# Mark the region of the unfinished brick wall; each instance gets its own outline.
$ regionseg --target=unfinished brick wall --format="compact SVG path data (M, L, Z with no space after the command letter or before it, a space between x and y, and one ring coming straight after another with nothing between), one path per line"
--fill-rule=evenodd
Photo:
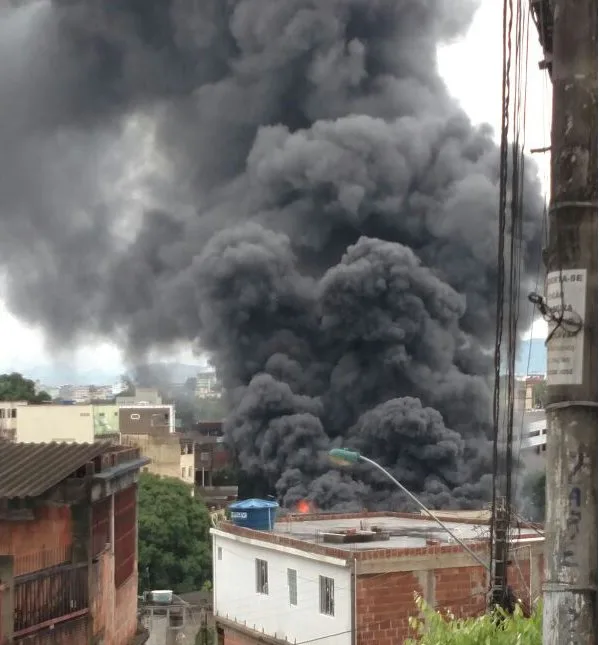
M487 572L480 566L438 569L434 571L434 608L440 611L448 611L459 617L477 616L485 611L487 603L488 577Z
M223 628L224 636L224 645L255 645L259 642L257 640L250 637L235 630L227 628Z
M414 592L424 593L419 579L411 572L395 572L386 574L376 574L359 577L356 587L356 615L357 641L358 645L396 645L409 635L408 619L414 614Z
M218 623L219 628L222 629L222 641L219 635L218 641L218 645L283 645L283 641L255 632L252 635L252 631L240 626L233 627L227 625L226 621L223 623L220 619Z
M457 617L479 616L487 610L489 581L487 571L479 566L463 566L408 572L395 572L380 574L360 575L356 584L357 604L357 645L396 645L411 636L408 622L410 617L419 615L414 600L414 592L424 598L429 605L439 611L449 611ZM527 609L530 605L530 596L535 600L534 588L531 595L530 552L523 550L512 554L512 563L508 567L508 583ZM539 553L532 555L533 573L532 584L540 591L544 558Z

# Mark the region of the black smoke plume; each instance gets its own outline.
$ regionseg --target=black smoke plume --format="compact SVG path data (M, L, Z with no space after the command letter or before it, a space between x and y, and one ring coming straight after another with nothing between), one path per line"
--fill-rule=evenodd
M232 401L227 434L245 470L260 476L287 504L308 496L323 508L389 502L389 488L371 471L343 474L329 469L326 450L342 443L363 449L433 504L473 505L484 498L489 481L490 349L494 333L499 155L488 127L474 127L446 89L437 67L437 47L465 34L476 6L469 0L223 0L34 0L16 5L0 4L0 258L6 273L6 297L12 310L26 321L43 325L52 344L68 346L89 336L115 338L138 363L150 347L166 347L177 341L197 342L212 354ZM534 168L528 164L524 181L523 294L538 263L541 199Z

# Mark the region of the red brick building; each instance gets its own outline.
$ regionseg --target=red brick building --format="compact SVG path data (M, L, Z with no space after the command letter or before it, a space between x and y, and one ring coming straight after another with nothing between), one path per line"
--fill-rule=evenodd
M409 634L408 618L418 614L414 601L414 593L421 595L429 605L440 610L449 610L459 617L481 615L488 605L489 573L434 523L421 515L394 513L354 515L302 515L277 523L273 531L258 531L226 523L213 530L214 586L214 611L221 644L226 645L322 641L334 645L400 645ZM525 605L531 604L541 593L544 539L537 529L530 527L513 533L509 578L510 585ZM488 524L482 520L443 517L451 530L485 561L489 557Z
M25 643L29 645L83 645L90 643L109 645L130 645L145 642L146 636L137 630L137 481L140 468L149 461L139 456L139 451L103 442L91 444L24 444L4 442L0 444L0 643Z

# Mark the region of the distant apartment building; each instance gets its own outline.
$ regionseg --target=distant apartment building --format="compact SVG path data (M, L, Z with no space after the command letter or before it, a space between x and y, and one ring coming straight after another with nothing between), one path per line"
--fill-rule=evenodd
M94 435L100 439L102 435L113 434L117 434L120 432L119 423L119 406L112 404L96 404L92 406L93 412Z
M547 440L547 420L545 410L531 410L523 412L521 424L522 430L522 439L518 441L521 446L523 453L532 452L538 455L542 455L546 452ZM517 418L514 422L517 423Z
M216 474L232 466L232 457L224 442L224 437L220 436L201 436L194 439L195 466L196 478L196 484L203 487L214 485L214 478Z
M0 439L15 440L17 433L17 425L19 414L19 409L29 404L25 401L17 401L13 402L7 401L0 401Z
M0 642L28 645L140 645L147 640L147 633L137 628L137 483L140 470L147 462L137 451L100 443L90 444L39 444L5 443L0 451Z
M102 385L100 386L90 386L90 396L93 401L98 401L111 400L113 397L112 386L106 385Z
M196 380L195 396L200 399L220 398L221 394L221 385L216 375L216 371L208 370L198 373Z
M23 406L17 410L16 441L21 442L45 443L52 442L92 443L94 439L94 418L92 405L35 404Z
M72 387L72 400L77 403L87 403L91 402L92 396L91 389L89 385L77 385Z
M119 429L122 434L160 434L164 429L170 433L174 433L176 428L175 411L174 405L170 404L158 404L154 405L138 404L124 405L126 404L118 404L119 412Z
M192 430L186 432L185 436L193 441L195 469L195 494L203 499L209 507L217 509L223 508L238 498L238 487L233 468L234 464L232 455L227 448L223 435L222 421L204 421L195 423Z
M178 479L193 486L195 475L195 470L193 444L183 437L164 430L145 434L136 433L132 434L121 433L121 445L139 448L142 455L148 458L150 463L143 470L160 476Z
M535 389L536 387L545 383L545 377L541 375L531 375L524 378L518 379L515 382L515 407L518 409L531 410L538 409L540 404L535 395Z
M131 396L126 396L120 395L116 397L115 404L122 406L138 406L142 405L151 406L160 405L163 403L162 398L156 388L143 388L139 387L135 389L135 394Z
M58 398L64 401L72 401L74 396L74 392L75 386L69 384L67 385L63 385L59 387L59 394Z

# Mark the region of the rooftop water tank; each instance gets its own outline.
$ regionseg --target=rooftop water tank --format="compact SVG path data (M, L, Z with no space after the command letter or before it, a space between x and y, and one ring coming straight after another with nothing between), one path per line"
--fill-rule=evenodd
M277 502L273 501L257 499L247 499L230 504L228 508L230 512L231 521L238 526L257 530L268 531L274 528L277 512L279 506Z

